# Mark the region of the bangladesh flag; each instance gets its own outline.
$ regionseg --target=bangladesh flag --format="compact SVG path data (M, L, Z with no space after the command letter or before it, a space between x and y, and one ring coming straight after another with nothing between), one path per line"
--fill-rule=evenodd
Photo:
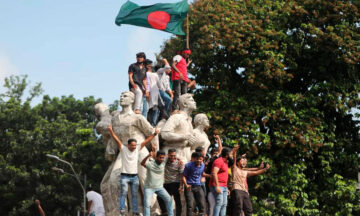
M123 4L116 18L115 23L120 26L122 24L127 24L139 26L156 29L172 33L178 35L185 35L182 29L182 24L185 17L188 11L188 7L187 0L183 0L177 3L158 3L153 5L145 6L140 6L128 0L125 4Z

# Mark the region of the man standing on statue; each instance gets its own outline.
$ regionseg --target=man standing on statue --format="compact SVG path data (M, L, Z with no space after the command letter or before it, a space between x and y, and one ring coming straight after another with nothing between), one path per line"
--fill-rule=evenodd
M144 195L144 216L150 216L150 211L151 201L154 194L155 193L165 202L166 208L169 216L173 216L172 198L164 188L163 186L164 180L165 158L165 151L159 150L156 154L155 160L146 161L155 153L155 146L149 154L149 155L142 160L141 165L147 169L145 184Z
M177 107L177 99L178 101L180 95L185 94L187 93L188 83L190 83L188 76L187 68L188 64L187 65L186 59L190 57L191 51L190 49L186 49L181 51L180 50L180 54L173 57L171 79L173 83L174 95L174 97L172 105L172 109L173 111L178 108Z
M212 166L212 175L211 177L209 187L210 185L210 190L214 196L216 202L215 205L213 212L213 216L226 216L226 212L228 196L228 190L227 186L228 180L228 159L230 158L231 154L231 150L228 148L223 148L221 154L219 158L215 160Z
M134 215L139 215L138 208L137 198L137 194L139 186L138 171L138 165L139 151L155 137L160 131L156 128L155 133L142 142L140 146L137 145L136 139L128 139L128 146L124 147L121 142L121 141L114 132L111 124L108 129L112 137L116 142L120 151L120 157L122 161L121 173L120 186L121 184L120 197L120 214L125 216L125 200L127 196L128 192L128 185L132 186L131 187L132 200L133 212Z
M252 206L248 190L247 177L253 176L265 173L271 167L268 163L264 169L264 163L262 162L259 168L252 168L246 169L247 162L246 155L242 155L240 158L236 159L236 148L233 152L233 159L237 162L232 165L232 179L231 177L232 187L230 200L232 208L232 216L236 216L240 215L243 210L245 216L252 216Z
M176 216L181 216L182 208L180 194L179 190L181 190L180 184L181 180L181 176L184 169L184 165L182 161L176 157L176 149L169 149L168 152L168 157L165 165L165 169L164 180L165 180L164 187L166 189L170 196L174 196L175 203L176 207ZM167 213L166 206L164 202L161 198L158 197L158 202L160 206L162 213L162 215L167 215L164 213Z
M146 69L144 64L146 57L145 53L141 52L136 54L136 56L137 62L130 65L128 70L129 78L129 88L135 95L135 101L134 106L133 108L136 114L141 114L140 110L142 102L144 92L146 96L150 93L147 91L146 74Z

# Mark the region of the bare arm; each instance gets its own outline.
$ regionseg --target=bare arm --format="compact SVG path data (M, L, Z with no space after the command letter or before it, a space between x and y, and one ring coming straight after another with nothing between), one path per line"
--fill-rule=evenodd
M137 87L133 80L133 72L129 72L129 81L133 88L136 89Z
M183 185L184 185L186 190L191 191L191 185L188 185L186 179L186 177L182 175L182 179Z
M148 155L142 160L141 165L146 168L146 165L147 159L151 157L152 155L152 151L150 151Z
M231 153L231 157L232 155L233 157L235 152L235 156L236 157L236 153L239 148L239 146L237 145L232 149ZM236 160L236 158L235 158L234 163L235 162L234 164L236 164ZM234 157L233 158L234 160Z
M172 66L175 71L179 73L181 73L177 68L176 66L178 62L177 61L173 61Z
M188 63L187 61L187 66L189 66L192 62L193 61L189 59Z
M140 149L141 149L147 144L150 142L151 142L152 139L159 133L159 129L157 128L155 128L155 133L145 139L141 144Z
M172 91L170 90L166 91L168 92L171 98L175 97L174 96Z
M111 136L115 141L116 142L119 149L120 151L122 147L122 143L121 141L118 137L114 132L112 126L113 125L109 125L108 127L108 131L109 131Z
M35 200L35 204L36 204L38 209L41 216L45 216L45 212L43 210L40 204L40 201L39 200Z
M166 58L165 58L162 60L165 65L169 65L169 64Z
M236 159L237 155L236 157L238 147L238 145L236 150L234 150L233 151L233 158L234 162L232 166L232 169L236 168L236 163L237 157ZM233 148L235 149L237 147Z
M218 177L217 175L219 171L219 168L218 167L214 167L212 172L212 176L214 180L216 187L217 194L218 192L220 195L221 191L220 186L219 187Z
M145 95L148 99L149 97L149 90L147 84L146 77L145 77L142 82L143 82L143 84L145 91Z
M214 139L215 137L217 144L218 142L218 154L216 155L220 155L223 147L222 146L222 142L219 135L214 135Z
M247 174L248 177L262 174L268 170L269 168L270 170L270 166L268 163L267 166L263 169L262 169L255 171L248 171Z
M250 171L255 171L259 170L264 169L264 162L262 161L259 167L249 168L243 168L243 170Z
M202 177L210 178L211 176L211 175L204 172L202 173Z
M86 214L88 215L90 212L91 207L92 203L92 201L88 201L88 206Z

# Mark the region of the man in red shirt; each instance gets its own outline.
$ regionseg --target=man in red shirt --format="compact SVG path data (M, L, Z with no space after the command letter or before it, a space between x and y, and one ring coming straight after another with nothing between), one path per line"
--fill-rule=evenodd
M191 53L191 50L187 49L180 52L178 56L177 54L173 59L172 67L171 80L173 82L174 96L172 106L172 110L175 110L177 107L177 101L180 95L188 93L187 92L187 86L190 81L188 77L187 68L188 64L186 61L187 57L188 59Z
M209 184L210 188L210 190L214 195L216 203L213 212L213 216L226 216L226 212L228 191L227 187L228 179L228 158L229 160L231 154L231 150L228 148L223 148L222 152L221 153L221 157L215 160L212 166L212 177ZM237 150L238 146L234 148L235 152Z

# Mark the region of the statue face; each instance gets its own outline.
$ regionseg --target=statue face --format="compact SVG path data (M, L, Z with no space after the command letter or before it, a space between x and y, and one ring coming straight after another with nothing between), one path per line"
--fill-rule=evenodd
M210 126L209 119L206 117L205 116L202 120L202 123L205 128L211 127Z
M134 100L130 92L124 92L121 94L120 101L120 105L123 106L131 105L134 101Z
M189 97L186 103L188 108L194 110L196 109L196 103L194 99L192 98L194 97Z
M97 116L101 116L102 113L109 109L106 104L102 103L99 103L95 105L95 113Z

